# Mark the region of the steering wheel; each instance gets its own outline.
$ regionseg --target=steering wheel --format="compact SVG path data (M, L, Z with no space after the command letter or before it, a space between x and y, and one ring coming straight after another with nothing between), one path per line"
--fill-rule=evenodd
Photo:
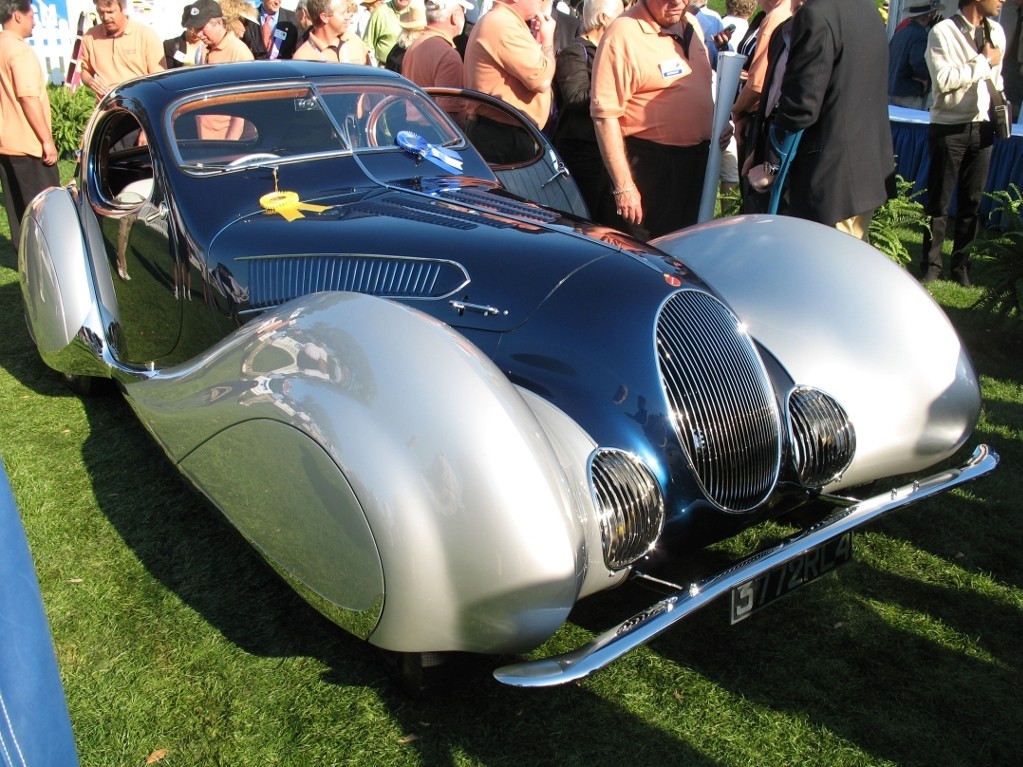
M380 138L377 134L379 124L385 110L394 103L398 102L402 97L393 94L385 97L371 109L366 120L366 135L368 147L377 147L381 146ZM391 144L389 140L384 143Z
M253 154L244 155L235 159L228 163L226 167L231 168L254 164L269 160L281 159L279 155L271 153L251 153Z

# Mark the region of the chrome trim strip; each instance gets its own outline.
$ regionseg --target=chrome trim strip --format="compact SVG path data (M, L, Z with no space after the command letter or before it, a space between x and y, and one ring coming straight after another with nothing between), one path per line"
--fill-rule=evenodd
M553 686L581 679L592 674L628 652L650 641L686 617L745 581L799 556L826 541L861 526L897 509L941 493L991 472L999 464L999 456L986 445L979 445L969 460L961 467L947 470L862 501L850 507L836 510L821 522L720 572L667 597L575 650L557 656L503 666L493 672L497 681L514 686L531 687Z

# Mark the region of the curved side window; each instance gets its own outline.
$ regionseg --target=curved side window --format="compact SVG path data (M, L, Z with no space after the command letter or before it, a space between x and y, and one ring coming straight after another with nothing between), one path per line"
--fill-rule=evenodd
M93 134L91 153L92 163L90 170L92 177L91 187L95 204L112 212L134 210L152 197L154 178L153 161L144 131L135 117L128 112L120 111L109 114Z

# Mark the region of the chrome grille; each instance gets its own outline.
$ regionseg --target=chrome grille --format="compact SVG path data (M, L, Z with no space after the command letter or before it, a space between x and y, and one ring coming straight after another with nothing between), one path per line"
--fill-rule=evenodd
M828 394L809 386L797 386L790 393L788 399L789 425L794 467L805 487L817 489L839 478L848 468L854 457L856 445L855 430L844 408Z
M649 470L637 457L623 451L604 449L596 452L591 463L590 472L591 482L598 510L604 558L607 568L618 570L630 565L648 552L661 532L664 520L664 507L658 484Z
M707 499L726 511L743 512L752 510L766 499L778 479L781 444L780 420L773 388L753 343L729 309L712 296L699 291L684 290L671 295L658 316L656 339L662 384L670 409L670 420Z
M445 260L363 255L304 255L306 256L262 257L248 259L250 264L249 304L255 308L275 306L297 297L321 291L349 291L387 297L412 298L444 298L468 283L468 276L460 265Z

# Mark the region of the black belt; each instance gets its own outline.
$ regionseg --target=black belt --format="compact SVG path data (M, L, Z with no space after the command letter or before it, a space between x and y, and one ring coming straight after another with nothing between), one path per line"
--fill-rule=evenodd
M695 145L685 146L667 145L636 137L631 136L625 138L626 145L640 149L674 155L701 155L707 153L710 147L710 140L701 142Z

